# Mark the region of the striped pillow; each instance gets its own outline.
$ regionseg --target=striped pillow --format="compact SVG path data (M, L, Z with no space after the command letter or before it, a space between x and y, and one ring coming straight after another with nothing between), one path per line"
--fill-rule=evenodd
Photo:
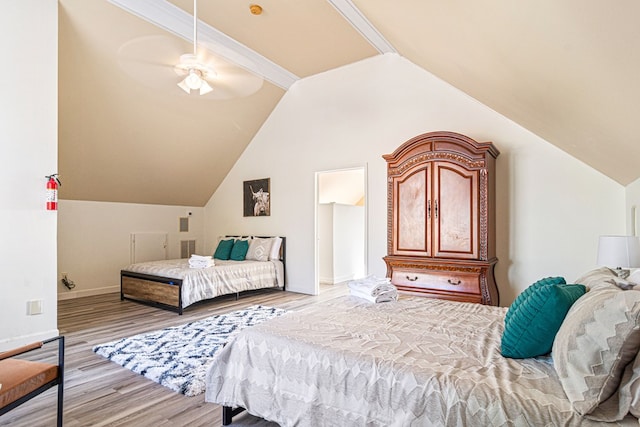
M605 287L591 286L592 290L579 299L570 309L556 336L552 349L554 365L564 390L574 409L581 415L588 415L617 391L625 368L635 357L640 347L640 291L624 291L608 283ZM601 420L614 421L604 416Z
M617 274L610 269L606 267L602 267L597 269L592 270L586 273L582 276L575 280L575 283L582 284L586 286L588 290L604 288L610 287L609 284L610 284L609 280L617 278Z

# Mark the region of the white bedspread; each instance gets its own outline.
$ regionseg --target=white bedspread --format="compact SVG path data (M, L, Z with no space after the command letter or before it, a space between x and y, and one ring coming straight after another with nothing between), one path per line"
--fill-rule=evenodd
M353 297L345 297L285 315L244 330L219 353L207 376L206 401L229 406L242 406L253 414L284 426L581 426L603 425L583 419L573 411L562 388L550 358L508 359L501 356L500 345L505 308L422 298L402 298L396 302L371 304ZM638 420L628 415L620 424L638 426Z
M222 295L251 290L273 287L282 287L284 282L284 270L282 261L231 261L215 260L215 266L206 268L196 269L190 269L188 259L174 259L148 262L129 265L122 270L126 271L170 278L182 279L182 298L183 308L196 302Z

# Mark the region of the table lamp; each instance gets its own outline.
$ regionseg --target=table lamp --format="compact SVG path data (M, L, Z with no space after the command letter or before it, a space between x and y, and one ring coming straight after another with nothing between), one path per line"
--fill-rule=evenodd
M640 267L640 239L635 236L600 236L599 240L597 260L598 265L610 267L621 278L627 278L630 272L627 268Z

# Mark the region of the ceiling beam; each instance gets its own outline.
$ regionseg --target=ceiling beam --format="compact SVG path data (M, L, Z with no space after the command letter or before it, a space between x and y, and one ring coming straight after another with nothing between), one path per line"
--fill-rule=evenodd
M397 53L396 49L391 45L373 25L350 0L326 0L365 38L365 39L381 53Z
M299 77L204 22L198 19L198 37L199 43L213 53L231 62L287 91L299 78ZM183 39L193 43L193 16L176 6L164 0L107 0L112 4L138 17Z

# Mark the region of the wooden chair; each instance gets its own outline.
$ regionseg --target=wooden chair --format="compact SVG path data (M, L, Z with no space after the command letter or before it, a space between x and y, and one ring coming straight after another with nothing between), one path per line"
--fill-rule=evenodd
M62 427L63 409L64 344L64 336L57 337L23 346L15 349L0 353L0 415L4 414L58 384L57 409L57 426ZM45 344L58 340L58 365L53 364L26 360L13 357L41 348Z

